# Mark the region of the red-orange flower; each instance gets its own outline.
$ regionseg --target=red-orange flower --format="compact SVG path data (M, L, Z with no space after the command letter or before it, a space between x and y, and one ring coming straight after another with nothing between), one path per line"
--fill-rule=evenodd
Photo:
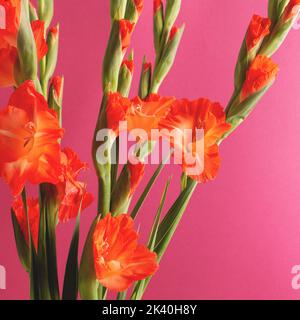
M135 24L130 22L131 21L123 19L119 21L120 37L121 41L121 45L123 54L125 54L126 49L128 48L130 44L131 38L134 28Z
M298 15L300 8L300 0L290 0L285 9L283 15L283 19L284 21L288 21L288 20L292 19Z
M169 140L171 145L176 149L175 154L178 162L182 164L183 171L189 176L198 181L203 182L214 179L220 166L220 161L219 150L217 142L232 126L226 123L225 114L219 103L213 103L206 99L200 99L192 101L184 99L175 101L166 117L159 122L160 129L167 129L162 131L165 137Z
M129 162L128 164L128 168L130 175L130 190L129 197L131 197L134 193L141 181L144 175L145 169L145 164L141 162L137 163L138 164L133 164Z
M36 250L37 250L38 246L39 223L40 218L39 207L39 200L37 199L27 198L27 204L29 223L31 236ZM28 246L29 243L29 237L28 226L26 217L26 213L24 209L22 198L18 198L14 200L12 207L17 220L24 237Z
M11 86L15 85L14 68L16 62L18 58L18 54L16 46L17 34L20 22L20 0L0 0L0 5L5 11L5 29L0 29L0 87L4 87Z
M88 207L92 203L93 199L92 193L86 192L86 185L82 182L78 181L78 177L81 171L88 168L87 164L81 162L78 156L73 150L69 148L65 148L61 153L61 163L62 173L60 177L60 182L56 185L58 193L59 209L59 221L64 222L68 221L69 219L77 217L79 211L80 205L82 210Z
M250 23L246 36L246 43L248 51L255 47L260 43L261 43L265 36L267 36L270 32L271 21L270 19L261 17L257 15L254 15Z
M251 65L247 73L245 81L242 88L241 97L241 101L245 100L246 98L262 89L267 86L273 82L279 70L278 65L274 63L271 59L267 57L262 55L258 55L254 60Z
M49 109L47 103L42 95L36 92L33 81L26 81L11 96L8 106L0 111L0 177L4 178L11 188L14 195L20 194L26 181L36 184L47 182L54 184L58 182L58 177L60 174L60 147L57 140L63 136L63 131L60 127L55 112Z
M45 24L44 22L40 20L36 20L31 23L31 25L35 40L37 49L37 54L38 60L40 60L46 55L48 51L48 47L46 42L44 34L45 34Z
M138 235L133 228L133 221L131 217L125 214L114 217L109 214L98 222L95 228L93 240L94 264L97 278L100 283L108 289L121 292L127 290L133 282L144 279L153 274L158 268L156 254L148 250L146 246L137 244Z
M158 124L161 118L166 115L170 108L174 98L170 97L161 97L155 94L151 94L146 100L141 100L138 96L132 100L122 97L118 93L114 93L109 96L107 107L107 115L108 127L113 130L118 134L119 121L127 121L127 127L128 131L136 129L141 129L146 130L149 139L151 135L151 129L158 129Z

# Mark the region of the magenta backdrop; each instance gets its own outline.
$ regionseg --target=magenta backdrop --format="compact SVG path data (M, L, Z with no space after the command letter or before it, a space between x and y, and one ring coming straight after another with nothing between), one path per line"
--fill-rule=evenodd
M152 299L300 299L300 292L291 288L291 267L300 263L300 77L300 31L292 30L288 38L274 58L280 66L280 73L275 84L269 91L248 120L221 146L222 166L216 181L199 186L153 281L145 297ZM226 105L232 91L233 72L239 47L252 14L266 15L267 1L247 0L184 0L179 20L186 23L186 29L174 67L161 89L161 94L192 98L207 97ZM56 1L54 21L60 22L61 40L58 73L65 75L64 124L66 132L63 144L74 148L84 160L91 164L90 145L101 96L101 64L109 32L109 1L91 0ZM28 280L18 261L10 218L11 197L7 186L1 181L0 244L0 264L7 269L7 290L0 290L0 299L28 299ZM135 50L136 72L138 76L143 53L153 59L152 36L152 1L145 0L145 8L134 35L132 43ZM159 184L151 194L151 199L146 203L139 221L144 238L149 229L165 180L171 173L175 173L171 192L172 196L177 192L180 167L168 167L159 180ZM59 271L62 276L74 222L58 226ZM83 214L81 235L85 237L90 223L96 213L95 204ZM96 181L93 168L88 174L89 188L96 195ZM1 107L6 105L9 91L2 90L0 94ZM136 94L138 77L136 77L132 94ZM168 205L174 199L170 195Z

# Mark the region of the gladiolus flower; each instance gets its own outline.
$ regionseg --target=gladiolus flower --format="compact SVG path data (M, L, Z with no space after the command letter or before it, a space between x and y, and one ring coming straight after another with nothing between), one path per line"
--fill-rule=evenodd
M39 203L38 199L34 199L28 198L27 201L27 207L29 222L31 236L33 240L34 246L37 252L38 246L39 224L40 217L39 208ZM24 209L22 198L18 198L14 200L12 207L23 235L28 246L29 244L29 238L28 225L26 217L26 213Z
M8 106L0 111L0 176L4 178L11 188L14 195L19 195L23 189L25 182L28 181L34 184L47 183L57 184L60 173L60 147L57 140L63 136L63 131L60 127L55 112L49 109L47 103L42 95L36 92L33 81L26 81L11 96Z
M149 138L151 134L151 129L158 129L158 124L161 118L166 115L170 108L174 98L170 97L161 97L155 94L151 94L146 100L141 100L138 96L132 100L121 97L118 93L114 93L109 96L107 107L107 115L108 127L114 131L118 136L118 127L120 121L127 121L128 132L135 129L144 129L148 134Z
M143 71L146 72L147 72L147 71L152 69L152 64L149 62L145 62L143 65Z
M6 25L5 29L0 29L0 87L5 87L12 86L16 85L15 74L15 66L17 62L18 58L17 40L20 23L20 18L21 4L20 0L0 0L0 4L5 10ZM47 52L47 45L44 36L44 22L37 20L32 23L32 28L34 35L36 43L37 51L37 55L40 60Z
M156 13L162 6L162 0L154 0L153 2L153 6L154 14L156 14Z
M128 20L125 20L123 19L119 21L120 36L121 42L121 44L123 55L128 47L129 47L131 39L131 36L133 32L134 28L134 23L132 23Z
M141 181L144 175L145 169L145 164L141 162L137 163L138 164L133 164L129 162L128 165L128 167L130 175L130 190L129 197L131 197L134 193Z
M61 160L62 174L60 177L60 182L56 186L58 192L59 210L59 222L65 222L72 218L77 217L81 204L81 210L83 210L89 206L92 203L93 199L92 193L86 192L86 186L84 183L77 180L79 175L81 171L87 169L88 167L86 163L82 163L75 152L69 148L65 148L61 153Z
M285 22L291 19L292 19L298 15L300 8L300 0L290 0L285 9L283 15L283 19Z
M225 114L219 103L213 103L206 99L199 99L194 101L184 100L175 101L166 117L159 122L160 129L167 129L162 131L164 135L170 142L171 146L176 149L175 155L180 154L179 160L185 173L192 178L200 182L205 182L214 179L220 166L220 161L219 150L217 142L230 128L230 124L226 124ZM203 134L199 137L196 130L202 130ZM171 133L175 131L177 133L176 138ZM193 163L188 159L192 156ZM203 148L198 147L202 144Z
M259 55L254 59L247 73L245 82L244 82L241 94L241 101L245 100L246 98L262 89L267 86L273 82L279 70L278 65L274 63L271 59L265 56Z
M18 58L18 52L16 46L17 34L20 23L20 0L0 0L0 5L4 8L5 12L5 29L0 29L0 87L4 87L11 86L15 85L15 81L14 72L15 65Z
M45 24L44 22L40 20L36 20L31 23L31 25L35 40L37 49L37 54L38 60L40 60L47 54L48 48L45 38L44 33L45 35Z
M97 279L103 286L111 290L122 292L128 289L133 282L144 279L154 274L158 267L156 254L148 250L146 246L137 244L138 235L133 228L134 223L131 217L125 214L114 217L109 214L97 223L93 236L93 241L94 263Z
M248 51L255 47L260 43L261 43L265 36L267 36L270 32L271 20L267 18L263 18L257 15L254 15L249 25L246 37L246 43Z
M121 68L122 66L126 66L126 68L131 72L129 73L133 74L134 68L134 61L132 60L124 60L122 63Z

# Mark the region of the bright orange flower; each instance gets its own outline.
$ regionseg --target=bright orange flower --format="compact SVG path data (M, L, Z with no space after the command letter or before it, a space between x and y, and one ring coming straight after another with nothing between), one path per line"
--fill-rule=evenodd
M130 22L131 21L123 19L119 21L120 36L122 49L123 54L125 54L126 49L129 47L131 39L131 36L133 32L135 24Z
M60 182L56 186L58 192L59 208L59 222L65 222L72 218L77 217L79 209L81 203L81 210L86 208L93 202L93 197L91 193L86 192L86 186L84 183L77 180L79 175L81 171L88 168L87 164L81 162L78 156L73 150L69 148L65 148L61 153L61 160L62 174L60 177Z
M40 218L39 207L39 199L34 199L28 198L27 201L28 216L29 220L30 231L36 251L37 251L38 247L39 222ZM20 198L15 199L12 206L15 215L26 242L28 246L29 242L29 237L28 226L26 216L26 212L25 212L22 199Z
M118 136L118 127L120 121L127 121L128 132L134 129L144 129L148 134L149 139L151 134L151 129L158 129L158 123L163 116L168 112L174 100L172 97L161 97L155 94L151 94L146 100L141 100L138 96L132 100L121 97L118 93L114 93L109 96L107 107L107 115L108 127L113 130Z
M125 60L123 61L121 66L126 66L128 70L129 70L131 74L133 74L134 68L134 61L132 60Z
M6 87L15 85L14 68L16 62L18 58L18 53L16 47L17 33L19 28L20 20L20 0L0 0L0 5L4 8L5 12L5 29L0 29L0 87Z
M48 47L45 38L45 24L44 22L40 20L36 20L31 23L31 25L35 40L37 49L37 54L38 60L40 60L46 55L48 51Z
M113 218L109 213L105 218L101 219L96 225L93 237L93 242L94 262L97 279L103 286L111 290L123 292L128 289L133 282L144 279L154 274L158 267L156 254L148 250L146 246L137 244L138 234L133 229L134 222L129 215L123 214Z
M58 177L60 174L60 147L57 140L63 136L63 131L60 127L55 112L49 109L47 103L42 95L36 92L33 81L26 81L11 96L8 106L0 111L0 177L4 178L11 188L15 196L20 194L26 181L36 184L47 182L54 184L58 182Z
M137 11L139 14L140 15L143 9L144 5L144 0L134 0L134 3L136 7Z
M300 8L300 0L290 0L285 9L283 15L283 19L284 21L288 21L288 20L292 19L298 15Z
M226 123L225 114L222 107L217 103L213 103L206 99L200 99L193 101L186 100L181 100L175 101L166 117L159 122L160 129L167 129L162 131L165 137L169 139L170 143L176 150L175 155L182 165L183 171L192 178L198 181L203 182L214 179L220 166L220 162L219 149L217 143L220 138L230 129L231 125ZM197 129L202 130L201 135L197 134ZM172 135L176 131L176 136Z
M248 51L255 47L260 43L261 43L265 36L267 36L270 32L271 21L270 19L261 17L257 15L254 15L250 23L246 36L246 43Z
M247 72L246 79L243 86L240 99L242 101L246 99L246 98L262 89L274 81L279 69L278 65L274 63L271 59L265 56L259 55L254 59L251 65Z
M141 162L140 162L136 164L131 164L129 161L128 166L128 167L130 175L130 190L129 197L131 197L134 193L141 181L144 175L145 169L145 164Z
M154 14L156 14L156 13L162 6L162 0L154 0L153 2L153 6Z

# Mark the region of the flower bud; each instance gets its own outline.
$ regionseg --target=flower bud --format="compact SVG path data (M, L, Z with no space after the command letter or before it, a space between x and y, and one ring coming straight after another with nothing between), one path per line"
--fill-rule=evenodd
M130 21L136 24L142 11L144 6L144 0L128 0L125 14L125 19Z
M155 69L153 76L153 80L152 84L151 93L157 93L158 89L170 70L174 62L176 55L181 39L185 27L183 24L183 26L179 28L175 27L172 28L169 39L163 52L160 60L156 68Z
M146 57L144 57L141 74L139 89L139 96L141 99L145 99L149 94L150 90L152 73L152 64L146 61Z
M45 75L46 79L50 79L52 76L54 72L56 67L58 54L59 40L59 25L57 25L57 26L50 29L48 35L47 39L48 51L46 58L46 64Z
M54 11L53 4L53 0L38 0L38 11L39 19L45 22L45 25L46 29L48 28L52 20Z
M56 111L61 127L61 123L62 117L61 118L62 107L63 92L64 82L64 78L59 76L56 76L52 78L50 86L48 98L48 102L49 108L54 110Z
M113 20L111 21L124 19L126 6L127 0L111 0L110 3L110 10L111 20Z
M35 41L32 29L31 28L29 17L29 7L28 0L21 0L21 10L20 25L18 34L17 39L17 46L19 54L19 60L20 66L21 78L16 80L20 83L30 79L35 80L37 77L37 53Z
M96 273L94 264L93 241L93 237L96 225L100 219L100 215L99 214L93 222L86 240L83 251L80 264L79 273L79 290L81 299L86 300L98 300L98 290L99 284L96 277Z
M111 91L116 93L118 86L119 71L123 57L125 54L127 49L130 44L131 36L134 28L134 24L127 20L121 20L119 21L114 21L111 31L110 37L106 51L103 63L103 90L106 92Z
M144 176L145 164L141 162L135 164L128 163L124 166L122 171L113 191L111 204L112 204L111 210L113 217L121 213L128 211L128 207L130 203L131 198L143 177Z
M158 55L160 51L161 40L164 26L164 18L163 5L162 0L154 0L153 3L154 14L153 19L154 19L153 23L154 31L154 40L155 50Z
M118 92L124 97L128 97L131 85L133 74L134 68L133 55L131 55L128 60L124 60L122 63L120 70L119 76L118 87Z

